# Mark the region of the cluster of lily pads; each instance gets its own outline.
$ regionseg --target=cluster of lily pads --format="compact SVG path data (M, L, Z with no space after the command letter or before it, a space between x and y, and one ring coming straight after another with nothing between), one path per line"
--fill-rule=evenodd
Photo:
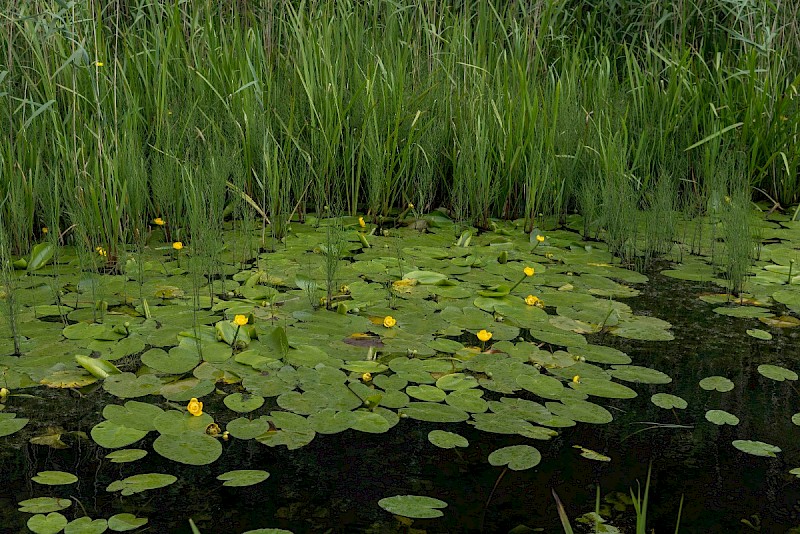
M268 447L302 448L320 435L350 431L384 434L403 418L444 424L465 422L482 431L546 441L576 423L605 424L614 419L603 403L637 397L633 384L669 384L672 379L661 371L638 365L623 351L587 341L586 334L605 334L634 340L663 341L674 339L667 321L636 314L619 299L636 296L646 276L621 267L602 244L584 242L579 234L566 230L524 233L513 222L497 223L494 231L460 238L449 220L437 215L427 217L427 234L412 228L397 228L365 238L357 218L334 221L351 228L338 252L334 309L318 305L324 290L329 219L293 225L287 237L253 257L245 254L257 237L241 231L227 233L220 279L189 274L190 263L171 256L169 244L157 243L121 259L119 275L81 271L76 250L64 246L53 265L39 245L14 282L23 356L0 356L1 401L10 406L19 391L35 387L86 388L101 385L109 399L90 435L111 463L135 463L151 451L134 446L153 433L152 451L173 462L205 466L218 460L231 440L254 440ZM79 519L69 523L59 512L70 500L51 499L37 507L22 505L21 510L38 513L28 523L33 532L98 532L121 529L145 518ZM447 503L431 497L408 495L383 498L378 505L394 514L414 518L439 517ZM487 457L490 464L520 471L538 465L542 456L534 446L525 444L497 449ZM114 481L105 489L126 496L171 485L177 477L167 473L141 473ZM263 483L270 474L259 470L233 470L217 477L228 487ZM467 438L444 429L428 434L434 447L468 447ZM29 419L0 411L0 437L23 430ZM663 392L652 395L652 403L669 410L687 407L682 398ZM759 442L735 441L732 445L753 455L772 455L777 450ZM734 385L725 377L708 377L699 384L705 390L729 391ZM758 370L768 378L797 380L796 373L766 364ZM737 424L736 415L712 409L705 416L713 424ZM38 475L45 483L72 484L74 475L47 471ZM0 350L12 353L9 330L1 330ZM586 459L609 461L608 456L577 446ZM190 242L181 251L192 255Z

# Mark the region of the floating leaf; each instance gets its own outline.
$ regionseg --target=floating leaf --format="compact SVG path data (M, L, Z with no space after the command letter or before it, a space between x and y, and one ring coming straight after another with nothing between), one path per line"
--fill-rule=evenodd
M564 399L561 403L555 402L550 402L546 403L546 408L553 413L560 416L565 417L574 421L595 424L603 424L611 422L613 418L610 412L601 406L585 401Z
M794 475L799 478L800 478L800 467L796 468L794 468L789 471L789 473Z
M91 431L92 439L100 446L106 448L118 448L127 446L140 440L148 433L148 431L135 429L120 425L112 421L102 421L93 427Z
M55 498L49 497L38 497L21 501L18 503L19 507L19 511L29 513L46 513L58 511L68 508L72 503L72 501L68 499Z
M759 329L749 329L745 331L748 335L754 338L764 340L771 340L773 336L769 332Z
M489 463L494 466L500 466L507 465L509 469L517 471L526 470L531 468L539 464L541 460L541 454L536 448L528 445L516 445L499 449L492 452L488 458Z
M125 427L144 431L156 430L154 420L165 412L162 409L152 404L136 401L127 401L124 406L113 404L106 405L103 410L103 416L108 420Z
M664 393L657 393L651 396L651 402L658 407L665 409L685 409L689 404L682 398L675 395Z
M437 402L443 401L447 394L442 390L437 387L423 384L418 386L408 386L405 391L408 396L424 401Z
M719 376L711 376L703 379L699 382L699 386L703 389L709 391L715 390L721 392L726 392L731 391L734 387L734 383L727 378Z
M800 426L800 412L794 414L791 419L793 424Z
M43 242L35 245L32 250L31 255L27 262L27 271L32 272L38 270L47 264L53 257L55 250L53 243L49 242Z
M720 410L708 410L705 415L705 418L710 422L717 425L726 425L724 424L735 426L739 424L739 418L736 416L726 411Z
M759 441L745 440L734 440L732 443L736 448L745 453L757 456L770 457L776 457L775 453L782 452L779 447Z
M236 412L243 413L247 413L255 410L261 407L265 401L263 396L246 393L233 393L225 397L223 401L228 408Z
M108 530L108 522L104 519L92 519L89 517L81 517L70 522L64 529L64 534L101 534Z
M579 449L581 452L581 456L591 460L607 462L611 461L611 458L607 456L587 448L583 447L579 445L573 445L573 448Z
M219 440L206 434L189 431L185 431L179 434L162 434L153 443L154 450L166 458L180 463L192 465L207 465L217 460L222 453L222 446Z
M0 437L8 436L17 432L23 428L28 423L29 419L25 418L16 418L16 413L0 413Z
M32 477L32 481L45 485L65 485L72 484L78 481L78 477L70 473L59 471L41 471L43 472L38 472L36 476Z
M779 366L768 364L761 364L757 369L760 374L770 379L781 382L785 380L794 381L798 379L798 375L793 371Z
M115 481L108 485L105 491L112 492L120 491L122 496L126 496L142 492L167 486L177 481L177 477L172 475L157 473L147 473L130 476L124 479Z
M669 376L662 372L644 367L629 365L614 365L610 373L615 378L622 380L636 383L655 384L666 384L671 382L672 380Z
M445 404L441 404L426 402L412 402L407 406L399 410L399 414L419 420L431 422L460 422L465 421L469 418L469 414L457 408Z
M110 530L120 532L134 530L148 524L148 518L141 518L129 513L121 513L111 516L108 520L108 526Z
M147 455L147 451L140 449L121 449L123 450L113 451L104 457L114 463L126 463L135 461L140 459Z
M448 449L459 447L468 447L469 443L467 439L455 433L441 430L434 430L428 433L428 440L434 445L441 448Z
M578 382L570 382L570 387L588 395L606 398L628 399L636 397L637 393L630 388L612 381L596 378L587 377L580 378Z
M52 512L46 515L42 514L35 515L28 519L27 524L28 528L33 532L37 534L56 534L62 531L68 523L68 521L65 516L57 512Z
M271 475L267 472L262 470L232 470L217 476L217 480L224 481L223 486L236 487L241 487L254 485L264 481Z
M411 495L399 495L382 499L377 503L383 509L393 514L414 519L423 519L434 518L443 516L443 514L439 509L444 508L448 505L445 502L431 497Z
M75 355L74 357L75 361L95 377L100 379L104 379L113 374L120 374L121 372L116 366L109 362L109 361L82 355Z

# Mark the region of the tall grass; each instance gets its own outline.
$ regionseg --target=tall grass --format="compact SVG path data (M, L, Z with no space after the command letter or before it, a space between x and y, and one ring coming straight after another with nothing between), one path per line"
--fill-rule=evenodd
M1 16L0 49L6 59L0 69L0 122L9 134L0 137L0 192L13 255L25 253L43 223L74 229L66 237L107 248L110 267L153 217L164 218L169 240L191 225L190 202L179 178L183 168L213 159L213 147L222 147L234 165L222 173L201 165L193 178L218 191L228 180L257 203L279 238L288 219L335 204L352 214L363 211L382 218L412 202L421 211L444 205L470 224L486 227L491 217L526 218L530 229L539 213L565 214L579 207L596 233L602 228L620 253L630 244L624 222L608 212L621 194L639 210L664 197L659 177L668 175L688 203L701 197L707 175L703 162L730 154L748 154L741 167L749 194L772 199L782 209L800 200L800 7L791 2L767 3L721 0L693 3L527 0L517 2L425 0L332 0L217 3L121 0L69 3L34 0L8 3ZM67 207L45 194L56 182Z

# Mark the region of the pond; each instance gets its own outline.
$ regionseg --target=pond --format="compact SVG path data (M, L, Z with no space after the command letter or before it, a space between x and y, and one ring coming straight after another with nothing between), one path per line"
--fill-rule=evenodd
M718 272L703 254L654 264L643 274L623 269L600 242L589 242L567 227L525 235L512 222L500 223L493 233L462 233L444 220L423 234L412 228L391 228L383 235L348 219L295 226L287 239L258 251L258 235L230 229L215 263L153 236L147 246L123 256L116 273L90 270L71 247L60 247L55 262L17 273L12 288L19 304L16 317L22 355L14 356L10 330L3 331L4 408L0 413L0 464L5 475L0 500L0 523L7 532L85 532L122 531L191 532L190 517L200 532L393 532L501 532L562 531L552 490L556 490L576 531L595 531L581 516L594 511L598 487L605 532L635 532L636 517L629 492L643 492L651 461L647 523L658 532L673 531L679 517L681 532L784 531L800 527L800 493L794 472L800 462L795 436L799 424L796 361L800 353L796 299L798 280L779 272L794 236L784 236L757 261L754 279L770 280L735 301L718 286ZM781 295L768 302L765 291ZM396 498L409 495L442 500Z

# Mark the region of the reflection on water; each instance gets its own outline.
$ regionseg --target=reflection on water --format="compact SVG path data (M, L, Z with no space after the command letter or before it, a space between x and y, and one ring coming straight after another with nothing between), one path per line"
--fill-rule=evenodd
M762 532L783 532L800 524L800 482L787 472L800 464L796 437L800 430L791 423L791 415L800 409L795 385L768 380L755 371L761 362L793 367L800 352L800 335L795 330L775 331L773 341L751 339L744 331L760 324L755 320L719 316L696 296L709 287L677 281L654 274L639 298L625 300L638 314L651 314L673 323L674 342L637 342L614 337L590 336L590 342L609 344L630 354L633 362L664 371L674 378L671 384L657 386L635 385L639 398L621 401L597 401L613 412L616 421L607 425L579 424L549 442L533 442L521 437L477 432L468 424L443 425L404 420L384 435L351 432L317 436L308 446L292 451L234 439L226 444L223 456L211 466L195 467L174 464L151 452L135 464L114 464L103 459L107 452L76 434L61 435L69 449L54 449L19 441L50 426L73 432L88 432L100 419L103 404L115 400L99 389L84 395L68 391L33 391L39 398L9 400L19 417L32 416L32 424L21 433L1 440L0 461L4 481L0 489L0 532L24 532L29 515L16 511L18 501L37 496L67 496L75 503L63 513L70 519L86 515L96 518L127 512L150 518L149 532L190 532L187 519L192 517L202 532L237 532L273 526L299 532L390 532L400 525L376 504L380 498L398 494L430 495L448 502L443 519L414 522L414 527L433 532L505 532L521 524L556 533L560 528L550 489L555 488L572 518L594 509L595 488L599 482L602 494L627 490L645 479L648 461L654 460L648 525L658 532L673 531L681 495L685 495L681 532L712 532L751 531L741 521L760 522ZM519 443L534 444L543 454L542 464L526 472L506 472L487 506L489 495L503 469L490 466L485 459L496 448ZM104 491L111 481L140 472L164 472L179 476L178 482L164 489L124 497ZM214 477L231 469L264 469L272 475L266 482L246 488L225 488ZM752 457L733 449L731 440L748 438L778 445L783 451L776 459ZM471 441L468 449L444 450L430 445L426 434L437 427L457 432ZM40 486L29 479L40 470L64 470L80 476L77 484L59 487ZM662 410L648 400L656 391L679 395L689 402L687 410ZM697 387L700 379L713 375L727 376L737 385L730 393L708 392ZM703 419L707 409L723 409L739 416L739 427L717 427ZM572 445L581 445L612 457L610 464L582 459ZM613 522L620 527L633 525L630 506ZM691 428L644 425L639 422L683 425ZM153 434L136 447L149 448ZM213 402L205 409L213 414Z

